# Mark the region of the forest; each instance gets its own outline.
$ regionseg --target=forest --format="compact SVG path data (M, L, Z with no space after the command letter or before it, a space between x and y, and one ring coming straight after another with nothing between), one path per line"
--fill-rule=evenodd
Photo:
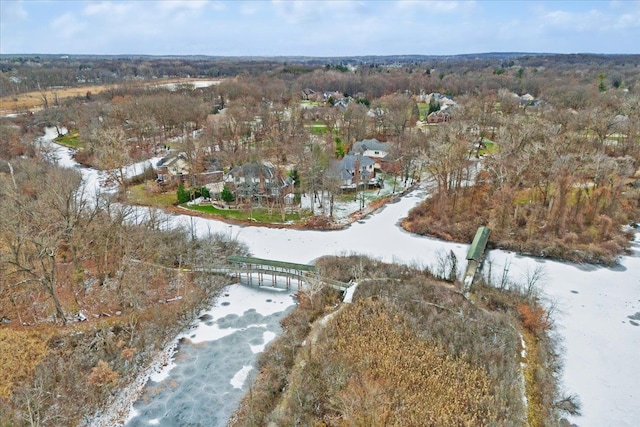
M310 194L315 198L300 227L330 228L335 220L331 206L346 193L332 166L350 153L356 142L374 138L390 147L379 172L411 188L422 184L431 195L407 215L402 224L407 231L468 243L480 224L492 228L490 245L540 257L612 265L629 247L632 227L640 217L640 57L636 55L484 55L473 57L248 58L171 57L96 57L0 56L0 262L0 378L0 425L76 425L96 412L162 348L210 302L225 283L222 278L194 273L205 260L247 253L245 246L225 235L198 239L187 229L166 229L152 213L140 220L132 196L141 190L150 206L169 208L178 204L179 189L200 190L213 162L223 175L247 163L269 162L281 177L295 181L295 195ZM79 171L57 168L49 150L36 141L47 126L58 130L57 142L75 149L75 159L85 166L109 171L109 185L118 188L115 193L92 194L85 189ZM425 331L412 323L403 304L379 304L385 290L364 288L361 304L335 318L338 323L354 318L354 329L343 333L358 335L357 320L363 316L379 319L398 316L402 336L411 340ZM153 169L131 179L123 172L126 164L181 153L186 172L176 179L160 180ZM476 370L477 361L456 358L454 367L480 391L503 387ZM355 411L362 412L375 396L363 395L361 402L323 402L325 420ZM526 309L514 302L504 312L545 335L535 303ZM382 382L376 375L343 385L350 390L396 387L393 376ZM286 407L282 420L311 415L303 407ZM39 105L17 106L20 95L34 93ZM385 400L380 416L399 410L393 400ZM486 395L477 395L477 406L495 405ZM326 369L309 353L310 369ZM62 95L67 88L81 89L80 95ZM528 415L541 420L555 418L556 414ZM432 343L424 343L424 352L435 351ZM496 422L503 415L482 413ZM544 392L552 400L563 401L557 394ZM465 305L447 295L446 303ZM349 365L357 362L349 358L335 362ZM434 413L434 426L445 419ZM407 388L421 386L418 379Z

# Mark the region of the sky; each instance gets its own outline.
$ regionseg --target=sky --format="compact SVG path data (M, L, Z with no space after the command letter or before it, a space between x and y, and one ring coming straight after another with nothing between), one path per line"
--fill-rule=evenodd
M420 54L425 55L447 55L471 53L496 52L596 53L640 53L640 0L585 1L444 1L264 0L244 1L184 0L106 1L0 0L0 54L34 53L43 54L115 54L246 56L339 56Z

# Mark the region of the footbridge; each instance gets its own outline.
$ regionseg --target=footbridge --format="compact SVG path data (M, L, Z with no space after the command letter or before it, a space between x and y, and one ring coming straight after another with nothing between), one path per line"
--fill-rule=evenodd
M237 277L241 277L243 273L247 277L250 284L253 284L254 276L258 286L266 285L265 276L270 277L271 286L277 287L277 277L282 277L286 278L286 288L290 289L292 281L297 281L298 290L302 287L302 283L310 280L323 282L333 287L333 288L344 292L351 284L345 283L322 277L319 275L317 266L312 265L287 262L260 258L240 256L230 256L226 259L231 265L228 272L235 273Z
M468 296L470 292L478 271L482 265L491 230L486 225L478 228L475 236L469 248L466 258L468 263L467 266L463 281L463 291L466 296Z

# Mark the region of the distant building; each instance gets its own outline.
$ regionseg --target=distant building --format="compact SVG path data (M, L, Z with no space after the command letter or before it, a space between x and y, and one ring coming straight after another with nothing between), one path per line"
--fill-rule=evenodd
M205 157L194 160L195 168L197 172L192 174L191 168L189 160L184 152L171 152L156 163L156 169L157 178L158 182L184 182L189 176L192 185L203 185L215 182L220 182L223 177L223 173L221 165L218 159Z

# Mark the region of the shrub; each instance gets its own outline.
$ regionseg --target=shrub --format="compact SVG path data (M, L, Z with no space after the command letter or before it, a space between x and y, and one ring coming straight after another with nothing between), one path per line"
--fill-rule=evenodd
M234 200L234 196L230 189L225 185L220 195L221 198L224 202L229 203L233 201Z
M200 188L200 196L206 198L210 198L210 192L208 188L204 186Z
M546 311L540 305L522 304L518 304L517 309L523 325L526 329L536 336L538 336L550 329L550 323Z
M119 377L118 373L113 371L107 362L100 360L94 368L93 367L90 376L89 374L88 380L89 384L99 387L107 386L107 387L116 385L118 381Z
M185 203L189 201L190 199L190 193L185 189L184 184L180 183L177 190L177 197L178 203Z

